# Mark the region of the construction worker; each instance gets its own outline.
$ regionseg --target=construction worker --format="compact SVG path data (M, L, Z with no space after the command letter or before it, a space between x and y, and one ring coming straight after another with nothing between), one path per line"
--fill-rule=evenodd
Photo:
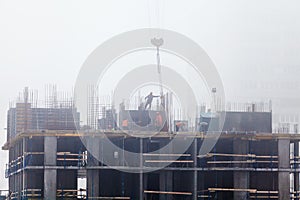
M122 126L123 130L128 130L128 120L126 119L122 121Z
M161 112L156 112L155 125L157 130L161 130L163 123L163 119L160 113Z
M145 110L146 110L148 106L150 111L151 108L151 106L153 99L153 98L158 97L160 96L157 96L153 95L153 93L151 91L149 95L145 97L146 102L145 106Z
M176 132L180 131L184 131L185 125L185 123L181 121L177 121L175 125L176 131Z

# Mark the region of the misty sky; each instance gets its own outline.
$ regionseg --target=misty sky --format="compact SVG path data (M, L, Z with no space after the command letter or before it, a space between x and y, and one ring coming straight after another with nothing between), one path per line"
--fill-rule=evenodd
M273 99L278 113L300 115L300 21L300 0L205 0L182 1L176 0L160 0L160 4L153 0L135 0L79 1L73 0L63 1L59 0L43 1L34 0L20 1L0 0L0 95L0 123L1 145L5 144L6 112L8 108L8 102L14 99L25 86L43 91L45 84L53 83L63 90L70 90L74 85L76 77L82 64L89 54L100 44L111 37L126 31L140 28L155 27L173 30L183 34L194 40L204 49L214 62L224 83L227 101L256 101ZM7 163L7 152L2 152L0 159L0 189L5 189L7 185L4 175L5 163Z

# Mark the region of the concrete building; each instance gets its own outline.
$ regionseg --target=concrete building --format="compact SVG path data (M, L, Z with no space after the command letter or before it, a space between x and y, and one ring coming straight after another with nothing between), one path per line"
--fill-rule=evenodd
M86 152L77 133L60 131L47 131L45 132L24 132L4 145L4 149L9 150L9 162L7 170L7 175L12 199L36 198L53 199L95 199L99 197L103 199L243 199L288 199L297 197L299 192L299 155L295 153L291 155L292 152L298 152L298 143L300 136L292 134L224 133L218 141L212 152L202 157L198 157L198 150L206 135L198 134L190 148L175 161L172 154L161 156L152 154L142 153L140 169L155 167L158 162L167 162L171 164L167 167L150 173L127 173L112 169ZM100 143L104 133L113 141L134 151L154 149L169 142L173 137L166 133L151 138L143 139L132 138L122 133L114 132L91 133L94 142L99 144L94 147L103 153L105 145ZM126 158L122 158L123 153L119 152L119 156L114 168L127 169ZM81 197L77 181L81 177L86 177L88 187L83 189ZM291 186L291 174L295 178ZM189 135L184 134L182 140ZM293 188L292 193L289 188ZM83 192L86 188L87 192Z
M165 200L176 199L180 200L185 199L232 199L236 200L247 199L299 199L299 145L300 135L294 134L272 133L272 113L250 110L246 112L228 112L226 116L223 130L216 144L210 152L203 155L199 154L199 150L205 139L211 137L212 128L196 127L196 132L180 132L162 131L154 135L147 136L147 130L141 130L139 137L118 129L117 124L114 130L108 129L96 130L76 129L76 123L80 122L78 113L72 121L62 119L69 119L69 110L65 108L56 108L55 113L57 123L49 126L50 122L42 122L42 118L49 119L54 110L39 108L33 108L28 104L16 104L16 108L11 108L8 112L8 139L2 148L9 151L9 160L6 173L9 183L10 199L139 199L158 199ZM217 116L222 116L225 112L215 113L201 113L197 124L216 126L220 121ZM120 118L125 121L127 115L144 116L146 111L126 111ZM124 150L140 155L134 161L136 165L132 167ZM180 143L185 143L189 139L192 144L182 153L177 153L177 148ZM168 146L168 153L160 153L160 149L170 143L176 135L178 141ZM108 147L105 138L120 148L113 151ZM81 187L79 182L83 177L86 181L86 187ZM110 158L110 163L106 162L104 158ZM35 118L36 113L43 117ZM114 124L104 120L106 124Z

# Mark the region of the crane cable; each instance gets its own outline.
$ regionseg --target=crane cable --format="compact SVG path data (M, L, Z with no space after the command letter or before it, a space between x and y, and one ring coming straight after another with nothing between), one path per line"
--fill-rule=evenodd
M151 27L151 12L150 14L151 7L151 3L153 7L154 8L152 11L154 15L154 17L153 21L156 21L157 24L156 25L158 29L157 33L153 33L157 36L157 38L155 37L151 39L151 43L156 47L156 53L157 67L159 86L160 91L161 105L164 110L165 108L165 99L163 91L162 74L161 68L160 53L160 48L163 44L164 43L163 36L163 31L160 31L161 27L162 25L163 27L163 20L161 15L164 13L165 1L166 0L155 0L150 2L150 0L148 0L148 3L149 27ZM162 4L162 5L159 4L163 3ZM153 4L157 4L155 5L153 5ZM161 10L160 8L161 6Z
M160 46L162 46L164 42L164 40L162 38L158 39L157 38L153 38L152 40L151 38L151 42L156 48L156 52L157 64L157 68L159 83L160 93L161 101L161 105L164 109L165 106L164 97L163 89L162 78L161 68L160 57Z
M157 47L157 68L159 81L160 91L160 95L163 95L163 91L162 78L161 69L160 58L160 54L159 47Z

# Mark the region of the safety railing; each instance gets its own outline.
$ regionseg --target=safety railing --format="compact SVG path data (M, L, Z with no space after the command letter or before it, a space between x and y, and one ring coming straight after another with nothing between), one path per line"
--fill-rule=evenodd
M84 189L77 190L73 189L57 189L57 195L56 193L57 199L87 199L86 196L86 190Z
M69 166L73 166L82 167L86 165L87 161L87 157L84 153L78 152L80 153L64 152L57 152L57 166L62 166L66 167Z
M154 167L162 164L165 165L165 164L169 164L168 167L176 167L180 168L189 167L193 167L194 161L191 154L159 154L149 153L145 153L143 154L144 162L144 166L149 167Z
M21 196L22 194L22 199L42 199L43 195L42 189L24 189L23 191L22 189Z
M268 169L277 168L278 166L278 156L267 155L245 154L236 154L214 153L209 153L204 156L199 156L197 157L201 160L199 162L201 166L199 167L235 167L240 166L244 167L261 168L270 168Z

